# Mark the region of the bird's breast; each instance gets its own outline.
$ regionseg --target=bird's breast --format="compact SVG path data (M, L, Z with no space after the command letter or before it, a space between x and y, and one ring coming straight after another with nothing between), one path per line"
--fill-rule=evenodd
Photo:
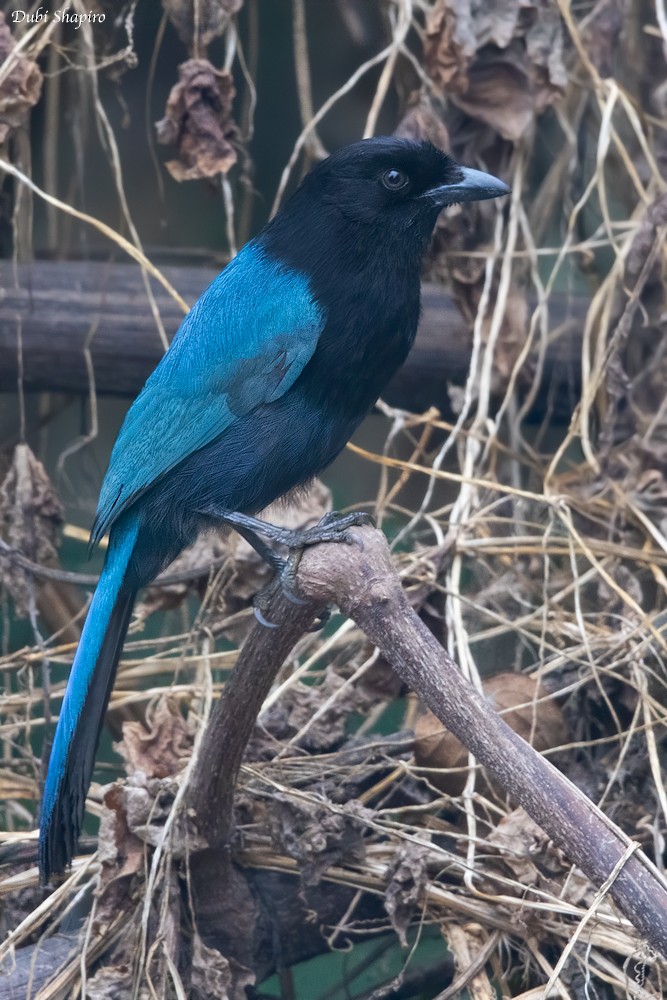
M302 375L319 397L322 405L342 407L349 415L368 412L392 377L405 360L415 338L419 314L419 284L412 294L405 294L405 288L397 290L386 287L383 295L377 288L363 288L341 299L327 314L327 321L314 354Z

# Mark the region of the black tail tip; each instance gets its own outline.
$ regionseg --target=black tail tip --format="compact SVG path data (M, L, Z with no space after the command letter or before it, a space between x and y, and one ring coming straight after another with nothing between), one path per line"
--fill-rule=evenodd
M57 824L51 816L51 822L41 826L39 840L38 861L40 884L45 887L49 886L55 877L65 874L70 867L77 848L78 834L70 822Z

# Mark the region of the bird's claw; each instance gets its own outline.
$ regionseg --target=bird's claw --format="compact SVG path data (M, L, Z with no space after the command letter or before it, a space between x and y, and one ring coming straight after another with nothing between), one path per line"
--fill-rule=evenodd
M280 579L276 578L264 591L257 595L253 608L254 615L259 624L266 628L275 629L280 627L277 623L273 623L267 618L262 609L262 605L268 605L270 598L275 592L278 584L284 596L295 605L305 606L308 602L300 598L285 586ZM306 630L311 632L318 631L326 625L331 616L331 610L328 606L321 613L311 626Z
M325 514L321 519L316 528L323 527L329 527L341 529L366 526L376 527L376 522L374 517L367 512L361 511L353 512L345 514L337 511L332 511Z
M282 560L274 578L270 582L254 599L254 613L258 622L265 627L274 628L280 627L269 620L264 613L276 591L280 590L288 601L297 606L304 606L308 602L297 595L293 590L296 577L296 573L302 552L300 548L291 552L288 560Z
M275 629L279 627L278 624L269 621L264 615L259 607L255 604L253 608L254 615L259 624L266 628Z
M293 604L299 606L303 606L309 602L299 597L283 584L281 588L283 595Z
M354 527L370 526L375 528L375 521L371 514L364 512L356 512L345 514L333 511L324 515L317 525L302 532L295 536L294 548L302 548L324 542L343 542L347 544L361 544L359 539L348 530Z

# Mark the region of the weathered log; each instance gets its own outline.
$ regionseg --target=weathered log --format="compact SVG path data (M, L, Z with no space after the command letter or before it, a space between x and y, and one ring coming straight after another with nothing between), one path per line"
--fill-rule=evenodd
M21 370L24 389L87 394L91 382L86 351L91 359L96 393L134 397L164 352L138 267L129 264L92 262L37 262L14 269L9 262L0 262L0 391L14 391ZM419 413L435 405L444 415L451 415L447 382L462 383L467 374L471 356L471 333L450 295L438 285L424 285L421 320L417 340L405 365L383 393L387 402ZM549 346L540 386L530 416L537 420L545 414L549 396L556 419L568 419L580 392L581 306L554 295L550 308L551 327L567 327ZM192 303L216 275L215 269L200 267L164 267L163 273L188 303ZM151 283L167 337L172 337L184 315L178 305L161 286Z

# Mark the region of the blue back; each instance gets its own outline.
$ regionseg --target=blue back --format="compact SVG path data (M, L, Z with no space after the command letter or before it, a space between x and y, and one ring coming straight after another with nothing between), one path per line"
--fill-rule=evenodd
M312 356L325 322L323 310L314 299L307 277L278 263L266 254L258 240L248 244L206 290L183 321L169 349L129 411L117 438L101 492L92 540L97 541L132 502L184 458L216 439L238 418L286 393Z

